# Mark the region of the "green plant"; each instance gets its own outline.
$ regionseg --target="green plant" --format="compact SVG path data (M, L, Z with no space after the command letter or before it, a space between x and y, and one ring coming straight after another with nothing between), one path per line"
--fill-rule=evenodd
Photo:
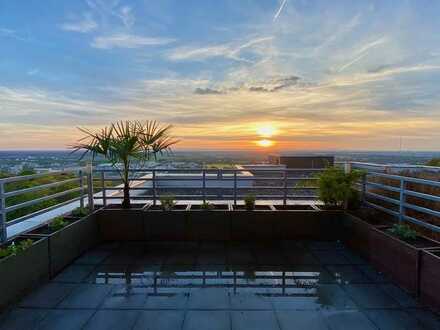
M440 167L440 158L434 158L432 159L425 164L428 166Z
M319 195L320 200L324 202L326 206L339 208L346 207L349 201L356 199L359 195L354 188L354 184L364 176L364 172L355 170L345 174L344 170L336 167L329 167L320 174L318 179Z
M214 209L214 205L206 201L205 201L201 204L200 208L201 210L205 210L207 211L212 210Z
M159 200L160 200L162 210L167 211L171 211L176 204L175 199L173 195L165 195L161 196Z
M251 194L249 194L244 197L244 201L246 210L251 211L255 209L255 203L256 199L255 195Z
M112 165L118 172L123 183L123 197L122 208L130 208L130 170L133 162L142 162L150 159L151 154L156 159L157 155L170 150L171 146L179 141L172 138L169 134L172 127L169 125L161 127L156 121L148 121L144 122L136 121L121 121L112 124L98 132L94 132L81 128L80 129L85 135L77 144L72 147L75 151L85 150L81 159L87 154L91 152L93 160L97 155L103 156L106 160L110 161Z
M417 232L408 225L406 224L394 224L392 228L388 229L389 232L393 235L404 241L413 241L417 239Z
M69 222L65 221L64 217L60 216L55 218L48 224L48 225L51 230L53 231L57 231L63 228L69 224L67 223Z
M24 251L30 247L31 245L32 247L33 242L30 238L25 240L20 241L16 244L17 243L13 242L9 245L5 247L0 248L0 258L3 258L11 255L15 255Z
M77 209L72 210L71 214L74 218L75 217L81 218L87 216L89 214L89 210L87 208L81 207L75 208Z

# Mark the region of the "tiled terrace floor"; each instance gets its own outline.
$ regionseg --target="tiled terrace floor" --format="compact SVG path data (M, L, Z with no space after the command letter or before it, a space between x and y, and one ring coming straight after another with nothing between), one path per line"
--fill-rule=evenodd
M104 245L82 256L48 284L35 291L20 302L16 308L1 316L0 329L118 329L153 329L157 330L172 329L199 330L222 329L277 330L308 329L440 329L440 322L436 316L417 304L414 300L375 271L363 260L338 243L306 242L283 242L267 244L201 242L197 243L176 243L118 244Z

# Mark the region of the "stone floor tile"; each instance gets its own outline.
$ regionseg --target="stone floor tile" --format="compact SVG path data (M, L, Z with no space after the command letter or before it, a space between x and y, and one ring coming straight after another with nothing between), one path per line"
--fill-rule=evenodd
M229 312L225 311L188 311L185 318L183 329L186 330L231 330L231 321Z
M275 311L232 311L231 314L232 326L232 330L279 330L280 328L274 312Z
M73 284L53 283L49 283L42 286L31 293L23 299L20 303L20 307L48 308L53 308L59 304L76 286Z
M331 330L345 330L349 329L358 330L377 330L376 326L362 313L358 311L326 311L322 313L324 320Z
M133 329L134 330L180 330L183 325L185 315L185 311L171 311L142 311L139 316Z
M97 312L96 312L83 329L86 330L131 330L133 327L141 311L125 310L123 311L119 310L102 310Z
M71 308L75 309L82 308L88 309L86 308L96 309L102 302L107 295L111 292L112 286L110 285L79 284L58 306L60 308Z
M398 308L399 304L390 296L383 291L378 285L374 284L353 284L344 286L346 291L359 307L364 308Z
M40 330L78 330L83 328L83 327L92 316L96 312L93 310L50 310L39 325L37 329Z
M8 312L1 318L0 323L0 330L31 330L36 329L40 322L44 317L48 311L43 309L23 309L19 308Z
M282 330L294 330L298 329L313 330L329 330L320 312L310 311L292 311L275 311L280 324Z

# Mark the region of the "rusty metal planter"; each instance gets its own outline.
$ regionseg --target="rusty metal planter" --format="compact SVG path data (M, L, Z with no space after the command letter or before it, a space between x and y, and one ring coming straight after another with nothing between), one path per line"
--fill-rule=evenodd
M420 298L423 303L429 306L438 312L440 311L440 248L435 250L426 250L422 251L421 255L420 270Z
M440 247L439 243L424 237L420 237L418 242L411 244L403 241L385 232L391 227L379 227L375 228L371 228L371 262L378 270L387 274L401 287L414 295L418 295L419 283L419 273L421 253L423 249L430 248Z
M102 240L107 241L131 241L144 240L146 239L145 234L143 216L143 206L139 205L134 205L131 209L114 208L105 208L98 212L97 219L98 217L99 230Z

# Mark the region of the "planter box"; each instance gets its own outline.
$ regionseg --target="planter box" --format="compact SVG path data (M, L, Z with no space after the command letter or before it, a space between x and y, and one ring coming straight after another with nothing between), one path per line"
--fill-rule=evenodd
M349 213L345 213L343 220L343 240L346 245L352 249L356 251L369 261L371 257L371 232L372 228L385 225L386 222L379 219L374 221L361 219L361 218Z
M421 255L420 270L420 298L423 303L429 306L437 312L440 312L440 249L437 250L427 251L422 251Z
M277 216L273 218L274 226L274 236L276 239L287 240L300 240L304 239L317 240L336 240L340 239L343 215L343 212L339 211L297 210L285 211L276 211Z
M166 240L175 241L173 240L182 241L188 239L188 205L176 205L173 211L164 211L158 206L153 206L144 211L143 213L144 235L147 240L157 241Z
M98 227L96 217L97 212L95 212L81 219L71 220L71 223L56 232L52 232L49 228L48 224L39 227L33 230L28 234L32 236L47 237L49 246L49 260L50 276L53 277L83 253L94 246L99 242L99 238Z
M202 210L199 205L197 206L192 205L190 210L188 212L187 234L187 239L192 240L226 241L231 239L231 218L230 216L231 212L228 205L224 205L222 206L216 205L214 209L210 210Z
M99 232L103 241L131 241L146 240L143 217L143 205L132 205L132 208L128 209L124 209L116 206L113 206L101 209L97 214L97 218L99 227Z
M231 240L270 240L274 238L274 221L278 212L274 211L272 207L264 205L256 205L254 211L247 211L243 205L233 206L230 218L231 218Z
M16 301L32 289L49 279L49 256L48 239L43 237L37 237L27 236L22 238L34 240L33 245L24 251L16 255L0 259L0 309L4 308ZM14 240L22 239L21 236Z
M379 227L377 228L372 228L370 233L371 237L370 245L371 251L371 262L379 270L387 274L401 287L414 295L418 295L420 262L421 253L422 249L440 247L439 243L424 237L420 237L412 244L402 241L385 231L391 227Z

